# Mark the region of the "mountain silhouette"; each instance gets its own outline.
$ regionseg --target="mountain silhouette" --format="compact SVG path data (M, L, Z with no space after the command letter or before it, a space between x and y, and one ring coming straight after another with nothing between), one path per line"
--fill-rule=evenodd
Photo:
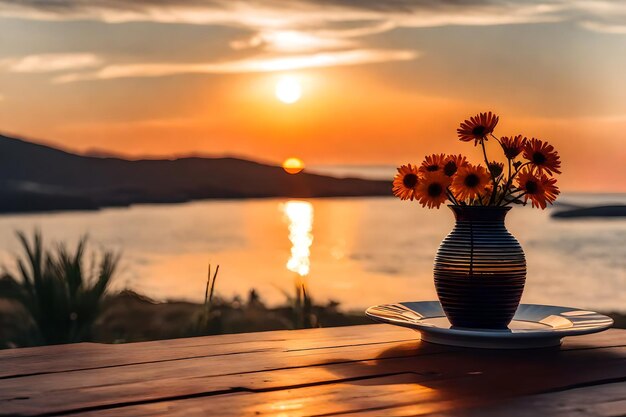
M127 160L121 158L78 155L48 146L0 135L0 212L15 212L76 209L96 209L109 206L124 206L141 203L169 203L205 199L283 197L297 198L351 196L377 196L390 195L390 182L350 178L339 178L302 172L296 175L287 174L281 167L230 157L219 158L191 157L170 160L162 159Z

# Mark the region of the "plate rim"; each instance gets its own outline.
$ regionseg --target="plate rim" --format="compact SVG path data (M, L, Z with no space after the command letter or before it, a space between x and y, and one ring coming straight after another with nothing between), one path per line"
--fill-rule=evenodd
M492 339L527 339L550 338L559 338L596 333L609 329L613 326L614 320L610 317L600 313L586 309L571 307L541 304L521 303L520 306L562 309L572 311L588 311L608 319L606 323L597 325L590 327L573 327L565 329L556 329L552 328L542 329L531 329L521 332L508 332L489 329L476 329L462 328L454 329L422 324L418 321L414 322L402 321L391 318L384 318L374 314L371 310L384 306L399 305L411 309L405 304L426 303L435 303L441 305L440 300L423 300L419 301L408 301L404 302L380 304L368 307L365 311L366 316L377 322L394 325L411 329L421 332L451 336L455 336L471 338ZM445 317L445 313L440 316L432 316L435 317ZM523 320L523 321L538 323L535 321Z

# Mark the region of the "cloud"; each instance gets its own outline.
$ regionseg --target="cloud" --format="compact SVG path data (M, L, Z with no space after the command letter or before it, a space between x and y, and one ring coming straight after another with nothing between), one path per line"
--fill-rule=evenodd
M584 21L580 23L585 28L596 32L614 34L626 34L626 24L612 24L600 22L588 21Z
M57 0L51 1L29 0L0 0L0 13L7 16L35 19L89 19L116 22L143 21L202 24L228 24L262 28L283 28L337 21L397 21L412 26L429 26L445 24L498 24L514 22L542 20L547 15L566 8L567 3L562 0L495 0L458 1L454 0L425 0L419 1L397 0L320 0L292 0L288 2L279 2L271 0L136 0L129 2L114 0Z
M244 38L227 41L232 50L250 52L257 56L243 59L204 63L177 63L149 62L131 63L103 62L94 54L57 54L35 55L0 61L0 66L14 72L38 72L69 71L56 77L55 82L128 77L152 77L188 73L232 73L277 71L415 59L415 51L384 49L379 45L372 47L370 36L401 28L417 28L455 25L478 26L548 22L577 20L585 29L610 33L626 33L626 4L619 2L579 0L361 0L292 0L285 2L274 0L54 0L0 0L0 16L50 20L95 20L113 23L136 22L177 23L201 25L226 25L244 29L252 34ZM102 68L84 72L76 71L96 67Z
M74 70L98 66L101 62L100 58L94 54L88 53L67 53L65 54L49 54L29 55L17 58L9 58L0 60L0 68L4 68L11 72L26 73L31 73L54 72L68 70Z
M108 65L97 71L65 74L54 79L55 83L65 83L83 80L124 78L133 77L155 77L182 74L202 73L209 74L269 72L295 70L300 69L365 64L395 61L403 61L415 59L418 55L416 51L398 50L361 49L344 51L317 53L306 55L295 55L283 57L259 57L240 60L214 63L149 63Z
M263 31L243 40L235 40L230 43L231 47L237 50L262 47L265 50L280 52L295 52L314 51L345 48L354 46L355 42L351 40L338 37L326 36L313 33L308 33L301 31Z
M312 28L322 29L330 24L340 22L367 22L364 27L351 29L353 36L363 36L371 28L371 22L383 30L389 30L395 27L428 27L448 25L493 25L557 21L575 19L584 22L583 26L595 30L600 26L599 19L619 17L622 24L626 24L626 3L622 1L588 0L373 0L291 0L287 2L272 0L135 0L131 1L111 0L0 0L0 16L47 20L95 20L113 23L138 21L168 23L207 24L221 24L249 28L261 34L251 44L270 39L273 30L310 32ZM333 37L343 37L340 30L335 30ZM362 29L364 34L356 34Z
M358 21L356 26L352 26L341 28L314 28L304 27L297 30L262 29L248 38L231 41L230 46L236 50L251 48L260 48L267 51L280 52L301 52L327 50L342 49L358 46L356 38L386 32L397 27L395 23L388 21L370 21L362 22Z
M577 9L581 11L582 16L580 20L580 25L585 28L592 31L611 34L626 34L626 1L603 1L599 0L593 1L584 0L575 2Z
M368 36L386 32L399 27L426 27L446 25L485 25L536 22L556 19L554 13L560 6L530 0L515 2L507 0L472 0L461 2L454 0L426 0L418 1L396 0L359 0L291 0L287 2L272 0L137 0L130 2L115 0L0 0L0 16L50 20L68 20L87 19L114 23L121 22L144 22L175 23L234 26L252 32L247 38L231 40L228 45L235 50L252 50L258 56L237 61L197 64L159 63L120 64L110 63L99 70L83 73L74 72L56 77L55 82L67 82L82 79L98 79L192 73L261 72L414 59L417 53L409 51L385 50L370 47ZM78 69L99 64L94 56L58 55L25 57L23 62L10 62L3 65L13 71L26 72Z
M362 37L389 31L399 27L430 27L448 25L495 25L552 21L562 19L557 13L565 7L561 0L469 0L465 1L451 0L358 0L291 0L287 2L272 0L135 0L131 1L109 0L0 0L0 16L50 20L95 20L113 23L132 22L181 23L187 24L224 25L242 28L253 33L250 37L230 41L230 46L235 50L254 49L266 52L305 53L365 48Z

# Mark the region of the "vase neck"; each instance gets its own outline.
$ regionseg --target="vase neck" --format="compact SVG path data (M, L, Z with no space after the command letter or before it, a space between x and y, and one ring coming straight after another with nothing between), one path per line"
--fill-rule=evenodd
M457 222L462 221L476 221L485 222L504 223L506 215L511 208L512 207L490 206L471 206L449 205L450 209L454 212L455 218Z

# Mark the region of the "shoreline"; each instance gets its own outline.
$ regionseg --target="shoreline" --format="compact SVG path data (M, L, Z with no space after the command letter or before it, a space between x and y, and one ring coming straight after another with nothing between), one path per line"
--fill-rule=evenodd
M6 163L0 165L0 212L42 212L58 210L93 210L105 207L123 207L135 204L179 203L207 199L232 199L281 197L294 198L383 196L391 195L391 180L375 180L351 177L337 177L305 171L290 175L283 167L251 160L228 157L189 157L170 159L132 160L86 156L0 134L0 159Z
M334 327L374 323L363 312L342 310L338 303L332 302L302 306L293 305L288 302L274 307L267 307L261 300L255 290L251 290L246 299L236 296L232 300L216 296L209 311L206 304L175 300L159 302L130 290L123 291L106 295L101 305L100 313L93 327L90 342L101 343L123 343L210 335L294 329L316 327ZM4 348L34 346L36 328L31 318L19 302L5 298L0 298L0 349Z
M90 213L101 212L107 209L129 209L134 207L149 206L179 205L200 202L238 202L263 200L282 199L307 200L308 199L348 199L371 198L390 199L394 198L391 194L387 195L376 194L374 195L333 195L309 197L301 196L278 196L244 197L215 197L192 199L181 201L140 202L127 204L109 205L91 208L79 208L57 209L53 208L47 209L11 211L3 211L0 206L0 216L30 215L68 213Z
M266 307L253 289L245 300L235 296L231 301L217 296L208 316L204 304L175 300L159 302L129 290L107 295L103 301L99 317L94 325L91 342L100 343L124 343L210 335L285 330L313 327L335 327L365 324L376 324L372 320L366 317L363 311L353 310L341 310L339 303L314 304L304 313L288 303L274 307ZM32 335L32 322L20 304L4 298L0 298L0 349L37 345L28 341L28 334ZM606 314L615 320L614 328L626 328L626 313L612 312Z

